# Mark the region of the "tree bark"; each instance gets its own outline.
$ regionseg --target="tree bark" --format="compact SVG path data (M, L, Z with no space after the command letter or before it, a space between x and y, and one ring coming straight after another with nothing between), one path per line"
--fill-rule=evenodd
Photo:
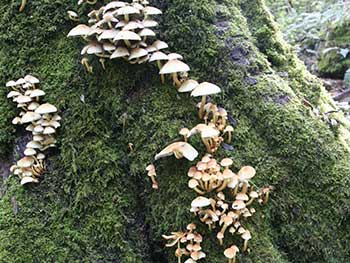
M187 171L191 164L183 160L163 159L157 163L159 190L153 191L144 168L153 160L154 154L172 141L179 139L178 130L182 127L191 127L198 123L194 99L178 94L172 85L160 85L156 68L151 65L133 66L117 60L107 61L105 72L98 64L98 59L93 59L94 73L88 75L80 64L81 41L65 37L74 24L66 18L66 10L76 10L85 15L89 8L76 6L76 1L58 0L29 1L23 13L18 13L18 2L0 0L0 84L5 87L6 81L31 73L41 78L48 102L54 103L60 110L63 117L58 150L51 152L49 171L40 185L21 187L14 176L3 181L0 203L0 262L118 262L122 263L149 262L175 262L174 251L165 249L161 235L183 229L188 222L195 221L189 210L190 203L196 194L187 188ZM212 99L224 106L238 122L234 137L234 151L219 152L233 158L235 169L248 164L257 168L256 185L273 185L275 190L267 207L261 208L249 226L253 237L248 255L240 254L238 262L334 262L345 263L350 257L350 190L349 125L341 114L335 113L331 116L340 123L335 128L313 113L312 108L319 107L322 113L336 108L319 80L310 74L282 39L281 34L262 0L180 0L160 1L150 2L164 11L161 21L161 38L169 44L171 51L182 54L191 68L191 76L199 80L217 83L224 92ZM11 120L16 114L14 106L6 98L6 89L0 89L0 152L5 159L13 160L14 138L22 136L20 131L15 132L11 126ZM222 248L216 244L215 237L202 227L205 238L204 249L208 257L204 262L218 263L226 262ZM135 149L130 152L127 143L133 143ZM201 145L194 142L194 146L204 152Z

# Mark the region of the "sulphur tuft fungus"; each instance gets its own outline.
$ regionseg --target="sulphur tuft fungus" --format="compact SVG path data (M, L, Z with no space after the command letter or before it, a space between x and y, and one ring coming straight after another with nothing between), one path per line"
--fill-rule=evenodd
M155 156L155 160L157 160L161 158L166 157L173 155L178 159L180 159L184 157L190 161L193 161L198 155L198 153L196 149L192 147L189 143L183 142L176 142L168 146Z
M200 106L199 114L199 118L202 119L203 117L204 110L204 106L206 103L206 96L219 93L221 92L221 89L216 85L208 82L204 82L200 84L191 92L191 96L196 97L197 97L201 96L202 98Z
M182 83L178 78L178 73L191 71L190 70L190 67L186 64L183 62L179 60L170 60L162 67L159 73L160 74L171 74L173 81L176 87L179 88L182 84Z

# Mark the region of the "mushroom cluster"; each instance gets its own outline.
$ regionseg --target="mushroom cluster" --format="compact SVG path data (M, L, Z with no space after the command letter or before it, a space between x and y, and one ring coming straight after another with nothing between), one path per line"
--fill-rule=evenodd
M45 95L45 92L39 88L39 81L35 76L28 75L23 78L21 78L16 81L12 80L6 83L6 87L13 89L8 93L7 98L12 99L12 101L17 103L17 106L20 110L19 115L12 120L12 124L17 125L26 125L26 130L32 133L32 140L27 143L23 158L10 168L11 172L18 176L21 180L22 185L29 183L38 183L45 170L45 165L44 161L45 157L44 151L51 147L55 147L56 140L54 136L58 127L60 127L60 122L61 118L57 113L57 109L54 105L47 103L41 103L41 97Z
M242 224L255 213L255 207L250 207L255 199L263 204L267 202L269 193L269 187L262 190L254 190L249 181L255 174L255 169L249 166L242 167L236 175L232 170L233 161L229 158L224 158L218 163L214 157L223 143L231 144L234 128L230 124L228 112L222 107L209 101L208 97L221 92L221 87L209 82L199 82L189 77L190 66L183 62L183 55L164 51L169 47L166 43L156 38L156 34L152 29L159 24L152 19L152 15L159 15L163 12L157 8L148 6L148 0L133 0L132 3L113 1L89 13L89 25L81 24L71 30L67 36L82 36L88 43L82 50L81 55L88 55L92 54L98 56L103 67L106 58L122 58L132 64L154 63L158 66L161 83L165 83L167 76L179 93L190 92L191 97L199 97L198 112L200 123L191 129L182 128L179 133L182 137L183 141L174 142L155 155L155 161L173 155L178 159L185 158L190 161L194 161L199 155L197 151L189 142L192 137L198 134L206 148L206 153L196 165L190 168L188 174L191 178L187 185L198 194L191 204L191 211L198 217L200 222L207 224L210 229L221 228L217 235L219 242L223 246L226 230L233 235L240 235L244 242L242 251L247 251L248 241L251 237L250 232L244 228ZM189 256L185 263L196 262L206 255L200 251L200 244L202 236L197 237L200 242L194 241L193 224L189 224L187 232L174 232L169 236L162 236L167 240L171 240L167 247L178 245L175 255L181 263L181 256ZM145 168L151 180L153 189L159 188L156 178L156 167L151 163ZM223 251L229 263L235 262L235 256L239 249L235 244ZM92 73L92 68L88 61L88 57L83 57L82 63L88 71ZM79 3L96 4L95 0L80 0ZM79 16L75 13L68 14L72 20L77 20ZM186 248L181 248L181 244L189 242Z
M80 36L89 43L81 50L81 55L85 56L81 61L88 72L92 72L92 68L89 64L87 55L94 55L98 56L103 68L105 68L105 59L122 58L132 64L141 64L146 62L155 54L160 50L169 47L166 43L156 39L156 34L153 29L159 24L151 18L156 15L162 14L162 11L154 7L148 5L148 1L144 0L135 0L131 3L120 1L113 1L97 9L91 11L88 15L88 25L84 24L80 24L75 27L68 33L68 37ZM69 17L73 20L77 20L77 14L69 10ZM89 1L80 1L80 3L85 2Z
M170 242L165 247L172 247L178 245L174 255L178 258L178 262L181 263L181 259L183 256L188 257L184 263L195 263L200 260L206 257L206 254L202 250L201 244L203 240L202 235L194 231L196 229L196 225L193 223L189 223L186 228L187 231L183 232L172 232L171 235L164 235L161 237Z

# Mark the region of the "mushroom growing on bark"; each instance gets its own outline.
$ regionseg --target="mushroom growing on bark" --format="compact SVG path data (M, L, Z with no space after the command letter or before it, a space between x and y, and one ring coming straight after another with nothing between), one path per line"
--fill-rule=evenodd
M183 62L179 60L170 60L162 67L159 73L160 74L171 74L173 81L174 82L176 87L179 88L182 84L182 83L178 78L178 73L182 72L186 72L190 70L190 67L186 64Z
M177 159L180 159L184 157L190 161L192 161L198 156L198 152L189 144L185 142L176 142L168 146L155 156L155 160L157 160L161 158L170 156L174 154Z
M206 96L219 93L221 92L221 89L217 86L214 84L208 82L204 82L200 84L191 92L191 96L196 97L201 96L202 98L200 106L199 114L199 118L202 119L203 117L204 110L204 106L206 103Z

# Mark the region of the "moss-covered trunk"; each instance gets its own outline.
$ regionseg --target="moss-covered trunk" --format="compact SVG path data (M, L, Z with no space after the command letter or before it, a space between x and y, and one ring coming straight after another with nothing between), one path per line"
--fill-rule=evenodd
M66 17L66 10L76 10L76 0L29 0L24 12L18 13L18 1L0 0L0 86L4 86L6 81L31 73L41 78L48 102L56 103L63 117L59 135L59 150L51 153L49 171L40 185L20 187L15 176L3 181L0 202L0 262L117 262L124 263L147 262L175 262L172 251L165 251L161 235L182 228L193 219L188 210L194 193L188 190L186 171L191 164L182 160L169 159L158 162L159 191L153 191L145 172L146 165L152 161L154 154L168 143L178 138L178 128L196 124L195 100L184 95L178 95L173 87L160 85L155 66L132 66L117 60L108 63L104 72L95 60L93 75L88 75L80 64L81 41L66 39L66 34L74 25ZM317 79L310 74L283 41L277 28L261 0L170 0L150 2L165 12L161 22L161 38L169 43L170 49L182 54L192 69L191 75L199 80L215 82L223 88L223 94L215 98L238 120L234 142L235 150L224 153L233 158L236 168L248 164L255 166L258 173L255 182L260 185L273 185L275 189L268 207L260 210L250 226L253 236L250 254L240 257L240 262L348 262L350 257L350 189L349 127L340 114L322 115L335 108ZM15 138L23 134L11 126L11 119L16 115L14 105L6 99L6 88L1 88L0 93L0 151L3 159L12 159ZM215 238L205 232L204 251L208 254L207 263L225 262L221 247L216 246ZM336 119L339 125L332 127L325 117ZM135 149L130 153L127 143L133 143ZM315 114L312 108L320 107L321 114ZM82 15L88 7L82 7L78 9Z

